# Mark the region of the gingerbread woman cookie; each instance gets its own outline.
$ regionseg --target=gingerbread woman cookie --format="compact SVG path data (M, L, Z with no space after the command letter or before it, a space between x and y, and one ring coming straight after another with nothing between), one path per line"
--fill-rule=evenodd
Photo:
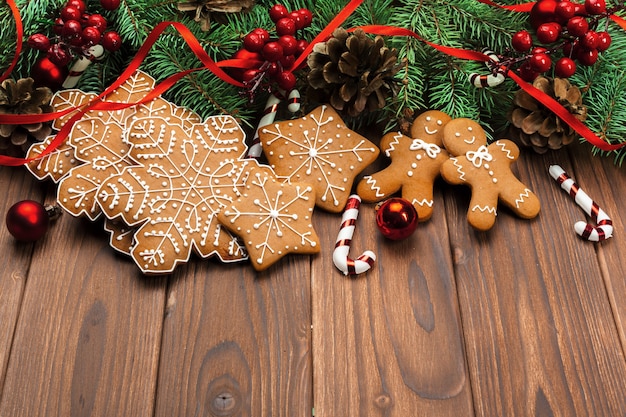
M464 184L471 187L472 193L470 205L467 216L468 222L475 228L481 231L489 230L495 223L498 201L502 202L520 217L529 219L537 216L540 210L540 203L535 194L515 176L511 169L511 164L519 157L519 149L514 143L508 140L499 140L487 146L487 140L485 132L479 124L469 119L461 118L450 121L444 128L443 143L448 152L453 156L441 166L441 176L448 182L452 184Z
M364 202L377 202L387 198L392 194L401 189L403 198L411 201L417 212L419 221L429 220L433 211L433 182L439 174L441 165L448 160L448 154L442 147L443 128L452 119L448 115L440 111L432 110L424 113L417 117L413 123L410 138L398 132L385 135L381 140L381 148L387 157L391 157L391 164L381 171L363 178L357 186L357 192Z

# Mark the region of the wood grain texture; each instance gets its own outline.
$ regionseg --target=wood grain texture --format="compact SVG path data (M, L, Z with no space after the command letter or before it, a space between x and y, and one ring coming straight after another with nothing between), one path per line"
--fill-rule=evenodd
M372 250L379 256L373 268L365 275L349 278L333 267L331 256L340 223L336 217L326 214L319 215L318 232L326 250L324 255L314 260L312 273L314 393L316 416L433 416L473 415L469 382L467 375L452 266L443 210L437 211L429 222L418 227L418 232L405 241L391 242L382 237L376 229L374 206L362 204L352 245L355 257L366 249ZM440 206L443 202L439 197L435 204Z
M165 280L139 276L133 262L114 254L99 226L64 215L38 244L33 256L9 362L0 410L1 416L67 416L150 415L153 409L165 297Z
M571 172L568 160L528 155L516 164L520 178L533 187L543 204L543 213L536 219L528 221L518 219L501 209L496 225L489 233L473 232L464 221L468 198L460 199L457 192L447 200L449 222L457 222L457 227L450 227L451 243L456 254L455 265L475 407L478 415L576 415L595 416L622 415L626 409L624 381L626 370L600 271L593 245L578 238L571 230L573 224L568 214L579 210L547 174L548 165L556 162Z
M300 417L311 416L312 404L311 357L311 324L310 260L308 256L291 256L283 259L263 273L256 274L249 264L221 265L215 262L206 262L192 266L175 275L169 290L163 340L163 347L159 377L156 416L200 416Z
M21 307L21 303L32 252L36 244L32 243L16 242L5 227L5 216L2 216L2 226L0 230L0 264L4 266L0 271L0 399L2 391L7 363L9 358L16 323ZM6 213L13 204L21 200L29 199L41 201L41 189L35 185L35 180L23 169L13 169L5 167L0 167L0 188L7 198L0 199L0 213Z

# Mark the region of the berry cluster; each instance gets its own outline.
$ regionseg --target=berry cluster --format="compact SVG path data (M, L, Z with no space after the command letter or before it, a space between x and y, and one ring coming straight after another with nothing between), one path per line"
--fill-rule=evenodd
M31 35L26 42L31 48L46 52L48 59L56 65L62 67L68 64L75 56L85 54L90 47L99 44L107 51L116 51L122 46L121 36L113 30L106 31L108 21L100 14L87 12L85 2L81 0L68 0L60 12L60 17L55 19L53 29L56 36L51 39L44 34L39 33ZM101 0L102 7L107 10L113 10L119 7L120 0Z
M313 14L305 8L290 12L283 4L276 4L269 9L269 16L275 24L275 36L270 35L268 31L262 28L255 28L243 38L243 48L235 54L233 58L240 58L262 62L260 68L250 68L240 73L240 79L253 91L260 86L266 76L277 84L279 88L288 91L294 89L297 79L291 71L296 60L308 46L308 41L296 37L298 31L311 25Z
M515 33L512 39L512 45L515 50L526 54L522 58L516 59L515 63L521 62L518 72L521 77L527 81L532 81L540 74L549 71L553 66L554 60L554 72L556 76L564 78L572 76L576 71L576 62L585 66L591 66L597 61L599 53L608 49L611 43L611 38L608 32L598 30L600 19L606 19L618 9L607 10L605 0L585 0L583 5L567 0L558 1L552 0L540 0L533 7L530 13L530 22L535 32L534 38L526 29ZM540 44L536 46L534 39Z

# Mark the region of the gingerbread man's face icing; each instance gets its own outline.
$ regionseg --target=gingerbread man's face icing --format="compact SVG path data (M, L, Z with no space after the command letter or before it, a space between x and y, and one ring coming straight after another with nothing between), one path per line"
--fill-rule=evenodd
M439 172L441 164L448 159L448 153L441 148L443 136L443 128L451 119L448 115L440 111L426 111L414 120L411 130L411 139L399 132L386 134L381 141L381 148L391 160L390 166L381 171L363 178L357 187L357 192L365 202L376 202L382 200L402 189L402 197L412 202L417 211L419 220L424 221L431 217L433 209L433 183Z
M511 164L519 157L519 150L515 144L508 140L499 140L487 146L486 134L479 124L471 120L462 118L451 121L444 127L443 144L450 153L452 157L441 166L442 177L451 184L466 184L472 188L472 195L467 216L469 223L478 230L486 231L494 225L496 217L498 200L503 203L519 216L525 218L533 218L539 213L540 203L536 196L521 182L517 179L511 170Z

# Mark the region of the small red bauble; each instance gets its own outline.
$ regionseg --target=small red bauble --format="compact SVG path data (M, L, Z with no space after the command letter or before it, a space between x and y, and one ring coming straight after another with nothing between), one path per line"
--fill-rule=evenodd
M256 28L250 33L254 33L256 34L262 38L264 43L268 42L270 38L269 32L266 30L262 28Z
M307 41L303 39L299 39L297 43L296 57L302 54L308 47L309 45L308 41Z
M588 49L596 49L599 43L599 38L598 34L594 31L590 30L581 38L581 46Z
M525 30L523 30L514 34L512 38L512 45L515 50L519 52L524 52L529 51L533 44L532 38L529 32Z
M68 50L64 48L59 44L52 44L47 53L47 57L51 62L60 67L67 65L72 60L72 56Z
M273 41L265 44L262 51L263 56L266 60L271 62L275 62L281 59L284 55L283 51L283 47L277 41Z
M577 57L581 64L587 66L591 66L595 64L598 58L598 50L596 49L587 49L581 48L581 49L578 53Z
M304 23L304 27L307 27L311 25L313 17L313 15L311 11L307 9L303 8L304 9L299 9L298 12L300 15Z
M598 35L598 40L597 51L602 52L606 50L610 47L612 40L610 34L607 32L599 32Z
M418 223L418 216L415 208L408 200L401 198L391 198L380 203L376 207L376 222L379 230L385 237L394 240L399 240L409 237L415 230Z
M286 17L280 19L276 24L276 32L279 36L288 35L294 35L296 32L296 22L290 17Z
M82 27L81 23L77 20L69 20L65 22L61 32L62 36L69 38L79 35L82 31Z
M67 7L73 7L77 9L82 13L85 13L86 9L86 5L83 0L68 0L66 4L64 5Z
M291 12L289 17L294 21L296 30L300 30L304 28L306 23L303 16L302 15L299 11L294 11L292 12Z
M243 41L243 45L245 49L251 52L260 52L263 48L265 41L262 36L257 33L251 32L244 37Z
M59 66L55 64L47 57L43 57L36 62L31 68L30 76L33 78L37 86L45 86L51 88L52 90L56 90L60 89L68 74L68 71L66 67Z
M100 0L100 3L103 8L110 11L114 10L118 8L120 4L120 0Z
M552 62L548 54L544 53L535 53L530 58L529 62L532 68L536 71L540 73L548 71L550 69Z
M79 9L75 7L71 6L65 6L61 11L61 18L66 21L71 20L75 20L79 21L81 19L82 15L82 11Z
M524 81L531 82L535 80L539 74L534 70L528 62L526 62L518 69L519 75Z
M94 27L100 31L101 33L104 32L107 27L107 21L105 17L99 14L92 14L87 17L87 26L91 26Z
M46 232L48 228L50 217L43 205L38 202L30 200L24 200L13 205L8 211L6 215L6 225L8 230L14 238L20 241L35 241L42 237Z
M542 43L546 44L555 42L559 37L561 33L562 29L561 25L555 22L548 22L550 23L545 23L539 26L536 32L537 39Z
M536 3L532 8L530 14L530 22L533 28L536 29L542 24L547 22L554 21L557 3L556 1L550 0L544 0Z
M280 88L286 91L290 91L295 87L296 83L296 78L293 73L285 71L280 73L277 76L277 82Z
M298 40L294 36L290 35L283 35L277 40L283 48L283 53L286 55L291 55L296 53L298 48Z
M556 62L555 67L555 72L558 77L565 78L571 77L575 73L576 69L576 65L574 61L570 58L566 57L562 57Z
M82 38L85 44L88 45L94 45L99 43L101 39L102 36L100 31L96 28L92 26L87 26L89 27L84 28L82 34Z
M569 1L560 1L557 5L555 9L555 14L559 20L561 22L565 23L571 18L575 15L575 8L574 4Z
M110 52L114 52L120 49L122 45L122 40L120 36L116 31L110 31L105 33L102 37L101 45L105 49Z

